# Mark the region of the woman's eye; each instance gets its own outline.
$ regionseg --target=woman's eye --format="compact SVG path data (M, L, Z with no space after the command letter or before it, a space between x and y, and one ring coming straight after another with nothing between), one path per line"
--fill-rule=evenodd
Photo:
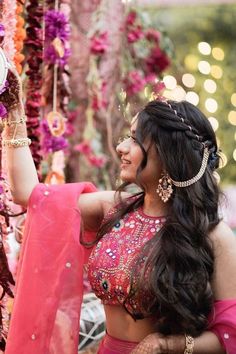
M118 143L118 144L123 142L123 141L128 139L132 139L132 141L136 141L136 138L133 136L129 134L128 134L124 136L119 138Z

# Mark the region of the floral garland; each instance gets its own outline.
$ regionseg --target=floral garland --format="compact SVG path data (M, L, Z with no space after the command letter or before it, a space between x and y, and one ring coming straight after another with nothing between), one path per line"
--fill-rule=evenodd
M23 5L25 1L21 0L21 3L17 1L16 14L16 30L15 34L14 39L15 48L16 52L14 56L14 62L17 70L20 75L22 71L22 66L21 64L23 61L25 57L21 52L23 48L23 42L26 37L26 32L24 28L25 21L21 14L23 11Z
M51 169L56 169L56 161L62 160L62 154L59 160L56 157L55 152L68 150L68 142L66 138L67 132L67 122L65 117L69 114L67 108L70 94L68 82L68 70L67 66L69 57L71 53L69 41L70 35L70 26L69 24L70 10L69 2L59 4L48 0L48 9L45 13L44 17L45 23L45 43L44 47L45 75L45 84L43 88L44 99L45 105L46 117L42 120L40 129L42 137L41 142L41 148L42 152L45 157L49 154L53 153L52 164ZM64 174L61 170L61 177L56 172L58 183L62 183ZM49 176L52 176L52 171L49 171L46 179L49 180ZM53 176L55 177L55 170Z
M40 112L41 102L41 95L40 91L42 86L42 72L43 50L43 0L30 0L26 8L27 12L27 21L28 25L26 30L27 36L25 41L25 45L27 48L27 59L28 69L25 74L28 76L27 87L26 104L27 126L29 138L32 139L31 150L35 164L38 170L41 162L39 133Z
M3 47L4 50L9 60L13 61L16 51L14 41L14 36L16 32L16 22L17 24L16 15L16 1L14 0L4 0L3 12L2 19L2 25L4 26L5 32Z

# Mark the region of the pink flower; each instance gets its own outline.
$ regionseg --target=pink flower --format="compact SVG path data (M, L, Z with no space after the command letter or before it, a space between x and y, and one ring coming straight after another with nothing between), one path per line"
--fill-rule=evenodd
M88 160L91 165L95 167L102 168L100 167L104 167L105 163L107 162L107 158L104 156L100 156L90 155L89 157L88 155Z
M87 141L83 141L83 142L74 146L74 150L84 154L84 155L88 155L93 152L92 151L92 150L89 142Z
M128 76L124 81L126 91L129 96L136 94L141 91L144 87L146 82L145 81L145 80L140 72L136 70L132 70L134 71L129 72Z
M157 80L157 75L154 73L148 73L145 78L145 80L147 84L151 83L155 83L156 78Z
M166 54L158 47L156 47L152 49L149 56L148 56L146 60L146 64L148 72L155 73L160 73L170 65L170 61Z
M94 35L91 39L90 50L92 54L96 55L100 55L106 53L108 49L108 33L106 32L104 32L99 35Z
M7 114L7 110L5 106L1 103L0 104L0 118L5 118Z
M159 42L161 36L160 32L156 30L151 28L152 29L148 29L145 34L146 39L152 42Z
M128 32L127 37L129 43L133 43L136 42L144 37L144 34L142 30L141 26L137 26L135 27L134 27Z
M129 27L130 26L134 25L135 21L137 17L137 13L134 11L130 11L128 15L127 14L126 23Z

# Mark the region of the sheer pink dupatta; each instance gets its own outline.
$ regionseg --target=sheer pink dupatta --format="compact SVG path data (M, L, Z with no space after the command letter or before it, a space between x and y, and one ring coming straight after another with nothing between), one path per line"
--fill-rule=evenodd
M78 352L79 319L83 292L83 265L90 252L80 245L80 213L77 207L77 201L81 193L93 192L97 189L90 183L75 183L71 184L47 186L43 184L37 185L31 195L28 209L23 242L18 270L14 304L5 354L74 354Z

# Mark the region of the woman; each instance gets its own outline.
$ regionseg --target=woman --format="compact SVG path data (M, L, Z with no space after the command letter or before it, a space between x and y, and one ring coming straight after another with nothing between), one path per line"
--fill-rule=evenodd
M38 184L38 179L29 148L30 141L27 137L22 103L9 113L3 144L7 151L8 172L14 201L29 208L25 244L22 252L26 258L22 256L9 339L6 352L10 354L15 352L13 343L20 334L18 317L26 316L28 306L33 314L52 308L51 303L63 296L64 306L57 306L55 323L50 327L51 337L43 340L39 328L43 329L49 321L46 317L36 323L30 323L32 330L16 344L22 347L21 353L75 353L77 348L70 343L77 343L70 331L70 320L77 313L64 289L68 284L57 277L58 267L51 261L51 247L62 258L63 237L75 222L76 215L70 216L75 207L68 208L76 200L81 216L83 230L90 232L90 239L82 232L81 237L87 253L75 266L81 265L91 251L87 264L89 279L96 294L101 298L105 308L107 333L99 348L99 354L126 353L186 353L216 354L236 352L236 252L236 240L231 231L218 217L218 203L219 193L214 173L219 161L216 138L209 122L196 107L187 102L152 101L132 120L129 136L116 147L121 160L120 178L127 184L134 183L142 190L134 195L123 191L118 199L114 191L98 192L90 185L51 187ZM35 257L43 264L38 255L40 242L44 242L43 252L48 254L45 278L51 272L50 282L41 283L36 293L34 287L40 282L33 279L46 266L41 263L41 269L32 265ZM40 304L44 289L53 286L52 282L63 283L63 295L57 290L39 306L30 305L37 296ZM75 271L72 262L77 261L73 257L63 267ZM20 305L25 297L31 301L23 311ZM74 278L69 278L72 292L76 293ZM63 315L62 309L74 308L68 316ZM56 322L60 322L61 326L56 326ZM60 345L56 342L60 336ZM25 326L29 326L26 319Z

